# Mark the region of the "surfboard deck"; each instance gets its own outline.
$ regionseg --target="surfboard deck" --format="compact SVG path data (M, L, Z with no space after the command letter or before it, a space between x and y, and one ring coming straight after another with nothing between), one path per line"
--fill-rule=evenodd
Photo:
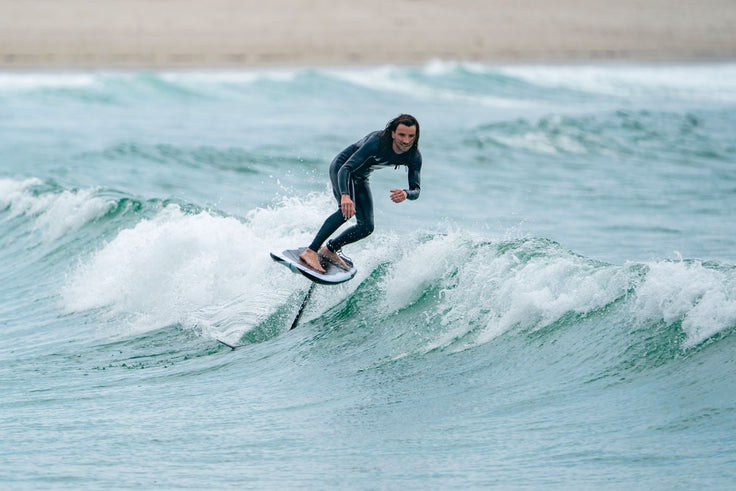
M271 258L275 261L289 268L292 272L299 273L316 283L330 285L342 283L353 278L358 271L350 260L342 256L340 256L346 263L351 268L347 271L323 256L319 256L322 267L326 270L325 275L308 267L299 257L306 247L302 247L295 249L289 249L279 252L275 251L270 253Z

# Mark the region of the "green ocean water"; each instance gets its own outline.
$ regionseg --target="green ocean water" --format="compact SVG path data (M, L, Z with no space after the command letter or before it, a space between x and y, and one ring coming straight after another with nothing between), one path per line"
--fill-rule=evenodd
M310 68L231 72L6 72L0 75L0 372L2 382L0 484L9 489L434 488L732 488L736 482L736 360L733 333L736 326L736 64L499 66L434 62L420 67ZM357 278L340 286L317 286L297 330L287 331L310 282L269 260L269 250L307 244L334 205L326 169L336 153L401 112L413 113L421 122L422 194L418 201L393 205L388 190L407 185L404 170L381 169L372 176L377 231L345 251L358 265ZM218 344L216 338L247 346L235 352Z

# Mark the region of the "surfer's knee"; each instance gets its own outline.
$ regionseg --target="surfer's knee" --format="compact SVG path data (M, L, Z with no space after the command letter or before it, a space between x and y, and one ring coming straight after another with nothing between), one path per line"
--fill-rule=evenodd
M372 234L374 230L374 225L373 221L366 221L368 222L363 222L361 225L361 231L363 235L363 237L366 237Z

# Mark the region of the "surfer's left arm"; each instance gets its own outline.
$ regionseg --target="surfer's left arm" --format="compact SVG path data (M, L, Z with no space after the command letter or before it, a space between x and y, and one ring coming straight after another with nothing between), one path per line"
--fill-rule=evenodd
M407 199L408 192L406 190L398 189L394 189L390 190L390 196L391 200L395 203L400 203Z
M412 200L418 199L420 192L420 182L422 162L422 158L420 153L417 149L416 153L408 167L408 179L409 189L401 190L406 193L405 199ZM397 202L401 201L394 201Z

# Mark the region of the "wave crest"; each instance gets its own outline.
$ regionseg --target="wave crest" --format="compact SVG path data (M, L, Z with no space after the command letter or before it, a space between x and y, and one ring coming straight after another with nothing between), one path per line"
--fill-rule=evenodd
M604 324L631 326L631 331L654 330L658 324L680 325L685 338L682 348L690 348L736 325L736 272L733 267L695 262L667 262L615 265L580 256L545 238L491 239L462 231L443 233L417 233L406 236L379 233L351 247L350 253L360 269L355 280L338 287L322 287L310 303L304 321L320 326L340 325L358 327L391 325L389 339L402 338L397 350L412 352L442 349L462 350L491 342L503 335L563 328L590 316L602 314ZM262 328L277 334L272 322L288 317L310 283L268 259L268 251L307 243L333 204L325 192L302 199L286 199L272 207L253 209L243 220L193 208L188 211L175 204L166 205L151 218L142 218L80 263L65 286L63 295L66 311L77 312L99 309L112 318L130 318L137 329L148 330L174 324L200 329L206 336L235 340ZM609 309L623 303L624 309Z
M0 179L0 211L4 210L7 214L6 219L25 217L32 219L34 228L41 231L44 242L51 242L61 237L75 232L91 221L102 217L116 207L115 201L97 197L97 189L67 190L57 190L44 185L39 179L33 178L21 181L10 179Z

